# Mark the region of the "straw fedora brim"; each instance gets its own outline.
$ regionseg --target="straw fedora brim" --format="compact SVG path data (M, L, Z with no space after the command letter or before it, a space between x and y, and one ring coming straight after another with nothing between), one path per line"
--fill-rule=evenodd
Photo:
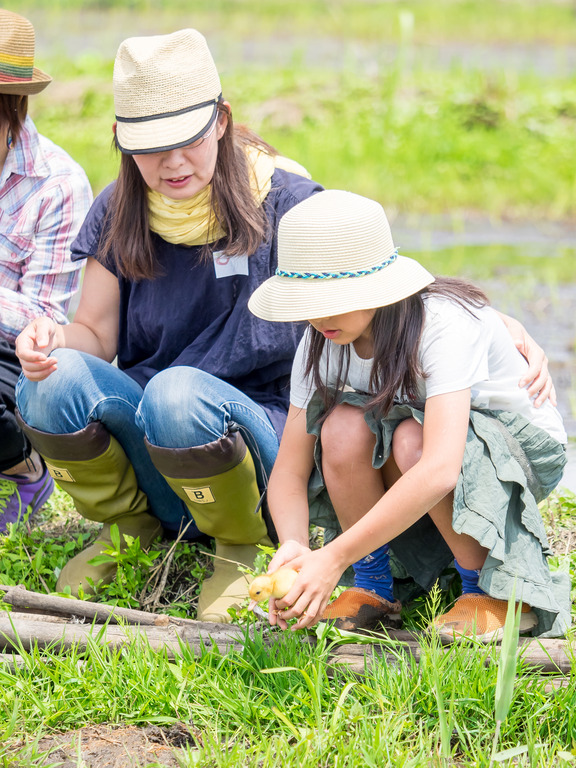
M11 95L33 95L40 92L52 81L52 77L34 66L32 79L27 81L4 82L0 82L0 93Z
M211 125L217 113L217 105L216 100L207 106L177 115L158 116L153 119L126 122L117 116L116 133L116 140L121 151L126 154L144 154L158 152L177 148L191 143L200 137Z
M323 318L358 310L371 309L392 304L418 292L434 281L434 276L416 261L407 257L398 256L394 262L379 272L357 277L310 279L275 276L265 281L251 296L248 303L249 310L259 318L271 321L298 321Z

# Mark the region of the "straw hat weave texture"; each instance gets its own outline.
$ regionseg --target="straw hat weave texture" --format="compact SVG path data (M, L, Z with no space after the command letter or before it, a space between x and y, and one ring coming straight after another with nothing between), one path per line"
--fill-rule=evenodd
M356 310L376 308L397 302L419 291L434 281L434 277L417 262L397 254L384 210L377 202L349 192L330 190L318 193L298 204L282 217L278 231L278 267L276 275L266 281L254 292L249 301L249 308L257 316L267 320L292 321L324 318Z
M128 154L154 152L191 143L205 131L216 116L216 106L221 93L220 79L205 39L200 33L192 29L184 29L171 34L127 39L120 45L114 65L113 86L117 125L116 136L120 149Z
M25 18L15 13L0 8L0 93L18 95L33 95L43 90L53 80L50 76L34 66L35 42L35 33L32 24Z

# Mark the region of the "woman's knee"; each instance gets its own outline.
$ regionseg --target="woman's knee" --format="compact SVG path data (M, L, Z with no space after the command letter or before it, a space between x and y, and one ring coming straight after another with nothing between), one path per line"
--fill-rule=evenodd
M31 382L20 376L17 389L17 404L24 420L31 426L44 431L55 433L69 433L82 429L92 420L107 422L108 418L122 422L125 417L132 421L142 392L140 386L125 373L104 360L73 349L57 349L52 354L57 360L57 370L41 382Z
M67 406L66 392L69 386L78 392L78 373L82 363L76 350L66 349L57 349L50 355L58 360L57 370L45 379L34 383L21 375L16 388L17 406L24 420L32 426L49 431L47 425L64 412Z
M336 407L330 414L323 423L320 437L322 448L322 460L324 468L330 467L337 470L341 467L349 467L350 463L365 460L371 463L375 442L375 437L366 423L363 411L356 407L345 404Z
M422 454L423 442L423 427L414 419L410 418L400 423L394 432L392 442L392 453L399 470L403 474L418 462Z
M222 436L223 432L223 415L207 384L205 373L191 367L177 366L157 373L147 384L138 410L137 419L142 426L151 444L167 447L188 447L204 444Z

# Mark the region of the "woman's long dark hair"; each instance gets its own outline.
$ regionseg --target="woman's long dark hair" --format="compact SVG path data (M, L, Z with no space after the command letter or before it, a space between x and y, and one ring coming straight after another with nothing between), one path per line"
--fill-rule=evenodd
M418 350L425 317L424 300L425 295L443 296L459 304L472 314L473 310L488 305L490 301L481 290L472 284L462 280L445 277L437 277L435 282L416 294L388 306L381 307L376 310L371 326L373 342L373 365L370 377L370 390L375 393L366 404L366 410L374 410L384 417L391 408L398 393L411 402L416 400L418 392L418 379L425 375L419 364ZM320 368L320 361L327 338L310 326L305 373L306 377L311 374L314 387L322 398L325 410L322 418L325 419L338 402L338 395L345 383L350 365L349 345L334 351L339 355L336 389L327 386L322 374L327 370L327 363Z
M21 130L27 115L28 105L28 96L12 94L0 94L0 125L7 125L12 137L14 144L16 144L19 138Z
M255 200L251 189L248 165L245 150L246 145L256 146L275 156L278 152L245 126L234 126L230 109L225 103L218 102L218 119L222 113L227 115L228 121L226 129L218 144L218 152L212 184L212 216L218 219L226 234L221 250L228 256L252 254L268 234L268 224L264 207ZM119 273L130 280L150 279L159 274L148 217L147 187L132 156L122 153L119 175L108 205L108 212L97 256L102 259L112 258ZM210 252L210 243L203 247L203 256L208 259Z

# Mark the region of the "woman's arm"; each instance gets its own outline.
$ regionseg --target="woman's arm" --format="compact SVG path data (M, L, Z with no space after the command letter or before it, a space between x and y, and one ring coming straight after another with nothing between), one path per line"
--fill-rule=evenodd
M498 311L498 314L506 326L514 341L516 347L528 362L529 368L519 382L520 387L527 387L528 394L532 397L537 395L533 405L538 409L548 398L555 407L557 402L555 389L548 368L548 359L543 350L529 334L521 323L515 319Z
M92 257L87 262L80 302L74 322L67 325L59 325L49 318L41 317L34 320L23 330L16 340L16 352L20 360L24 374L30 379L36 381L44 379L56 369L56 359L49 356L55 348L67 347L86 352L111 362L115 357L117 350L119 314L119 289L116 277Z
M284 619L301 616L295 628L310 626L319 619L341 574L348 566L399 535L431 509L456 486L463 459L470 411L470 389L432 397L426 401L423 437L423 451L420 460L390 488L366 515L324 548L296 558L290 565L301 572L293 587L283 600L277 603L278 608L293 607L282 614Z

